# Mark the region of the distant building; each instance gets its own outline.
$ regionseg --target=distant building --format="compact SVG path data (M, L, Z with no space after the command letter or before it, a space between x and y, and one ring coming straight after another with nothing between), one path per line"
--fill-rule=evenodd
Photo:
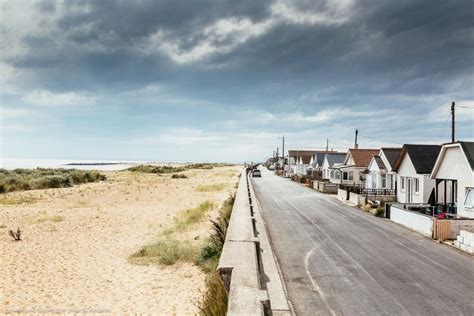
M335 176L330 178L330 181L334 183L349 184L359 184L364 183L365 179L365 172L373 156L378 154L380 150L378 149L360 149L352 148L354 149L349 149L345 157L344 163L341 165L336 165L331 168L335 170L334 175Z

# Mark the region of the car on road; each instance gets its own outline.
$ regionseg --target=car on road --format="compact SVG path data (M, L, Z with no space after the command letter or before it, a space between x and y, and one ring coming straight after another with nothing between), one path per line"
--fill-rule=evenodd
M252 170L252 177L261 177L261 171L259 169L256 169Z

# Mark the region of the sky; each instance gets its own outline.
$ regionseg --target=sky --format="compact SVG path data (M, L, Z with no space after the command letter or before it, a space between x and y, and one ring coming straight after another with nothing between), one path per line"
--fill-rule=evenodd
M450 141L450 103L456 101L456 140L474 140L474 1L421 0L417 1L329 0L315 1L257 0L75 1L0 1L0 157L180 161L214 161L227 162L262 161L281 145L281 136L285 135L285 149L320 149L325 147L327 138L331 148L343 151L353 146L355 129L359 129L359 148L397 147L405 143L442 143Z

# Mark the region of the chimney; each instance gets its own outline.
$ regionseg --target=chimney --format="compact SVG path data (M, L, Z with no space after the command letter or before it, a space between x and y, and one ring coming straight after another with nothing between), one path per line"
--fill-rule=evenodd
M358 129L356 129L355 134L355 143L354 148L357 149L358 149L358 140L357 142L358 134Z

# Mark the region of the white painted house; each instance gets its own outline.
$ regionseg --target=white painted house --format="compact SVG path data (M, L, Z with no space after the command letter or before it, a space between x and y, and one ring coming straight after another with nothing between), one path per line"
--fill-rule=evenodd
M288 150L289 161L290 175L306 175L308 167L311 167L314 161L314 156L316 153L316 151L310 150Z
M375 149L364 149L352 148L354 149L349 149L345 157L344 163L341 165L335 165L330 168L334 169L334 177L329 178L332 183L349 184L349 185L358 184L365 181L365 175L364 173L368 166L373 156L378 154L379 150Z
M331 171L333 174L333 179L336 175L334 174L336 170L332 169L334 166L343 164L346 154L344 153L328 153L330 154L325 154L321 167L322 175L322 179L325 180L329 180L331 177Z
M441 146L437 145L427 145L405 144L402 149L393 169L397 174L397 201L401 203L434 203L434 196L435 180L431 179L431 173L439 153Z
M392 170L401 152L401 148L382 148L378 154L373 156L368 166L368 173L366 177L365 186L368 189L375 189L379 190L384 189L391 190L395 190L397 182L396 179L396 173Z
M445 206L447 211L453 206L456 208L458 217L474 218L474 142L458 142L456 143L444 144L442 147L431 174L431 179L436 182L437 191L436 198L437 203L440 203Z

